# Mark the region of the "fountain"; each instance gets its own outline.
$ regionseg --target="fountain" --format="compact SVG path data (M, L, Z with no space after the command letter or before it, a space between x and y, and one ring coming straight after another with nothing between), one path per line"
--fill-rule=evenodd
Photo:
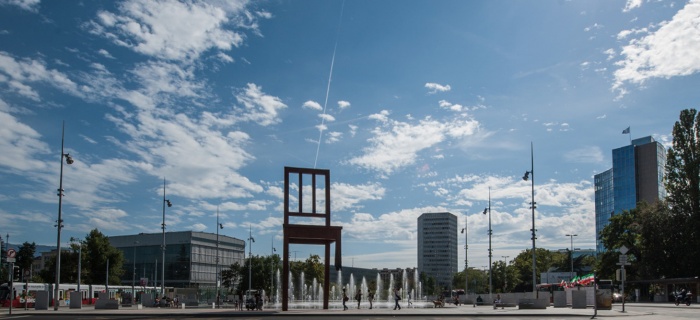
M398 274L389 273L388 287L382 278L380 273L376 273L376 288L372 291L375 293L374 308L391 308L394 304L394 289L398 288L398 294L402 299L401 303L404 307L410 295L415 308L424 308L429 307L422 295L422 284L418 280L418 272L414 270L413 279L409 279L408 273L404 270L399 279ZM323 285L317 278L313 278L308 286L305 282L305 275L302 271L297 278L293 278L290 271L289 282L289 308L294 309L321 309L323 305L323 296L324 292ZM356 280L354 274L350 274L348 282L343 285L342 274L339 270L336 281L330 286L329 305L330 309L342 308L342 291L344 287L350 300L346 304L351 306L356 304L355 295L359 289L363 296L362 300L367 303L369 287L368 281L366 277ZM275 297L269 307L280 310L282 306L281 284L281 270L277 269L276 276L278 285L271 294Z

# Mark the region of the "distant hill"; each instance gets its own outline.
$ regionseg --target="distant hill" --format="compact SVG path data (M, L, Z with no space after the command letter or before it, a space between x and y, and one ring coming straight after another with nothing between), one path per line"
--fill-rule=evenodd
M35 254L38 255L45 252L50 252L51 250L55 250L56 248L55 246L41 245L36 245L36 249ZM18 251L22 244L15 244L9 243L9 248L11 248ZM5 250L4 246L2 250ZM65 249L67 248L63 248L61 249Z

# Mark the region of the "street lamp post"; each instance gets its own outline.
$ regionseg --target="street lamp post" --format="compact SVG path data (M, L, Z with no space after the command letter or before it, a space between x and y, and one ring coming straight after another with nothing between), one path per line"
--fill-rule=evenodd
M54 310L58 311L59 296L60 271L61 261L61 249L60 245L61 241L61 230L63 226L62 215L62 198L64 197L62 184L63 176L63 163L64 157L67 164L71 164L75 161L68 153L64 153L64 144L65 122L64 120L62 127L61 147L60 166L59 186L58 193L59 198L58 209L58 217L56 226L57 228L57 253L55 262L56 266L54 302Z
M133 251L132 258L132 265L133 269L132 278L132 304L135 300L135 278L136 272L135 261L135 257L136 245L140 243L139 241L134 241Z
M504 266L505 264L504 271L504 287L503 292L506 293L507 287L507 270L508 260L509 256L502 256L504 259Z
M271 259L270 257L271 263L271 282L270 293L270 297L274 297L274 252L276 252L276 248L274 246L274 235L273 238L271 242Z
M536 293L536 238L535 219L535 215L536 203L534 199L534 158L533 145L531 141L531 169L524 173L523 180L528 181L528 178L531 182L531 197L530 208L532 212L532 227L531 231L532 235L531 239L532 241L532 284L533 292Z
M216 304L218 309L220 306L220 281L219 258L219 229L223 229L223 225L219 222L219 209L217 205L217 224L216 231L217 229L216 242Z
M172 207L172 204L170 200L166 199L166 180L164 177L163 182L163 196L162 219L162 243L161 247L162 251L161 271L161 297L165 295L164 287L165 285L165 252L166 248L165 239L165 231L166 227L165 220L165 207Z
M573 237L577 236L577 234L566 234L566 236L569 236L571 241L571 247L570 256L571 266L570 279L573 279L574 268L573 259L573 254L574 250L573 243Z
M246 295L246 299L250 297L247 296L250 294L252 285L252 245L255 241L255 240L252 236L252 230L250 224L249 227L249 239L248 237L249 245L249 280L249 289L247 294Z
M460 232L465 234L465 301L466 303L466 298L468 294L468 214L465 220L465 227Z
M484 209L483 214L488 214L488 222L489 230L488 228L489 242L488 256L489 258L489 297L490 301L493 301L492 294L492 239L491 216L491 205L490 190L489 186L489 194L488 207Z

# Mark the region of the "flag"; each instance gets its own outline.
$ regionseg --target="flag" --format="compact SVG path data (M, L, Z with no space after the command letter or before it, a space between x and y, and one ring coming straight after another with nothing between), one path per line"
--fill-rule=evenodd
M594 282L594 276L592 273L581 277L579 281L581 285L585 286L590 284L590 283Z
M630 132L630 127L627 128L622 131L622 134L629 134Z

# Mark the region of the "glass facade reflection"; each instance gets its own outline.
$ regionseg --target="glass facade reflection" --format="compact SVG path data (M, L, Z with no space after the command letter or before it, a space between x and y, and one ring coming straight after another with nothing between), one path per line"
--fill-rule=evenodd
M613 168L594 176L595 198L596 232L597 237L602 229L607 226L611 217L624 211L634 209L639 201L653 202L665 198L666 192L663 184L666 159L666 150L660 143L655 141L651 136L632 140L630 145L612 150L612 156ZM606 250L597 238L597 250L600 252Z
M208 286L215 286L217 277L217 261L216 234L190 231L181 232L166 232L165 237L165 286L178 288ZM156 286L161 286L162 256L161 246L163 242L163 233L155 233L141 234L109 237L111 245L122 251L124 255L122 285L130 285L134 278L136 286L142 284ZM220 270L227 267L236 262L243 263L245 252L245 241L220 234L218 251L219 261L218 265Z

